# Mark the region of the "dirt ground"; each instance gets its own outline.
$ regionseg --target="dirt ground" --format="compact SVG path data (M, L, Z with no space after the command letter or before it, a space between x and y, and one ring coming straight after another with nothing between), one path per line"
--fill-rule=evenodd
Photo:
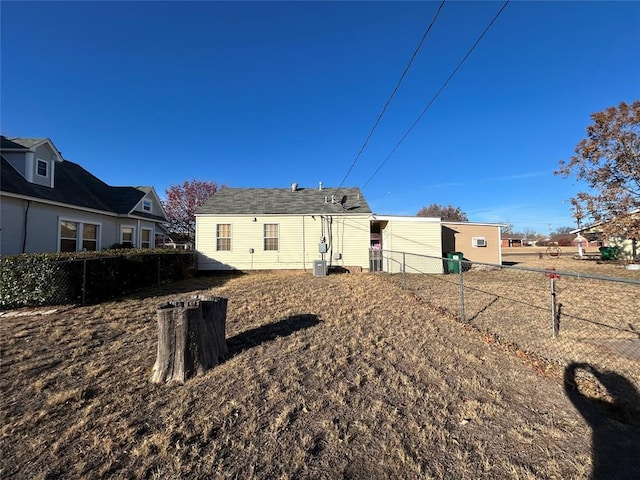
M161 479L206 478L526 478L606 478L637 478L640 474L640 423L617 398L616 389L632 390L621 377L580 364L567 371L537 361L455 321L381 275L346 274L315 278L309 273L255 274L198 278L121 300L88 307L19 311L0 317L2 416L2 478L144 478ZM182 385L154 385L149 381L156 354L156 309L163 302L200 293L228 297L227 338L231 356L220 365Z

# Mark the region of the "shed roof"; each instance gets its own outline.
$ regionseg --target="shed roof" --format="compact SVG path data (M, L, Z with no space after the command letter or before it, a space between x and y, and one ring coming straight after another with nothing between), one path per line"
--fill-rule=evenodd
M196 214L239 215L291 214L303 215L322 214L370 214L371 210L359 188L348 188L296 188L222 188L213 195L197 210ZM344 205L340 202L345 197Z

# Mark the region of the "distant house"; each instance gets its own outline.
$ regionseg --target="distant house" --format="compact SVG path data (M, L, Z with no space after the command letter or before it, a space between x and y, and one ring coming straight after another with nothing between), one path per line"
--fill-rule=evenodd
M515 247L523 247L525 244L525 238L521 236L506 234L501 240L501 245L508 248Z
M0 255L4 256L25 253L82 251L99 250L117 244L139 248L153 248L162 234L160 224L167 221L163 207L153 187L115 187L107 185L77 164L64 159L49 138L10 138L0 136L1 173L0 186Z
M583 248L587 240L590 246L594 244L614 247L618 247L621 256L630 259L636 259L640 257L640 239L632 239L625 236L610 236L605 239L603 226L608 222L599 222L573 230L569 233L579 236L583 241ZM640 209L630 213L632 218L640 223ZM575 243L579 242L577 236L573 241Z
M219 190L196 212L196 246L199 270L270 270L287 269L312 270L316 261L325 261L328 268L338 268L350 271L365 271L371 269L374 262L378 262L374 268L393 273L400 272L404 261L410 268L406 271L416 273L443 273L443 263L439 258L448 251L462 250L466 259L500 263L500 225L467 223L458 225L453 222L443 225L439 218L399 216L373 214L359 188L300 188L294 183L291 188L227 188ZM383 263L379 251L385 251Z
M193 250L194 244L191 236L172 233L168 232L165 237L163 247L184 250Z

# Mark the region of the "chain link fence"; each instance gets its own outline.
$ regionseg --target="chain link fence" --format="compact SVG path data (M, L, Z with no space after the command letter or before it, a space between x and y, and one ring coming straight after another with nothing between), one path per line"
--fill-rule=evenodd
M373 271L391 273L390 277L415 294L417 298L462 322L485 332L493 340L512 345L530 355L552 361L564 366L574 362L590 364L599 369L615 371L627 376L636 386L640 388L640 279L618 278L554 270L479 263L457 258L431 257L399 252L381 251Z
M50 260L34 257L26 261L4 262L0 265L0 309L4 310L8 309L31 306L50 306L67 304L86 305L118 297L143 288L169 283L185 278L195 272L196 258L193 252L170 252L172 253L104 256L58 260Z

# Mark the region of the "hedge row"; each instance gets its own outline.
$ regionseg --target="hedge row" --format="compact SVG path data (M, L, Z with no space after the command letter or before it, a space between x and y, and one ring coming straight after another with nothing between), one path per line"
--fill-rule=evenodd
M173 250L112 250L74 254L29 254L0 258L0 309L7 309L20 307L67 304L89 304L111 299L143 288L176 281L194 274L196 266L195 253Z

